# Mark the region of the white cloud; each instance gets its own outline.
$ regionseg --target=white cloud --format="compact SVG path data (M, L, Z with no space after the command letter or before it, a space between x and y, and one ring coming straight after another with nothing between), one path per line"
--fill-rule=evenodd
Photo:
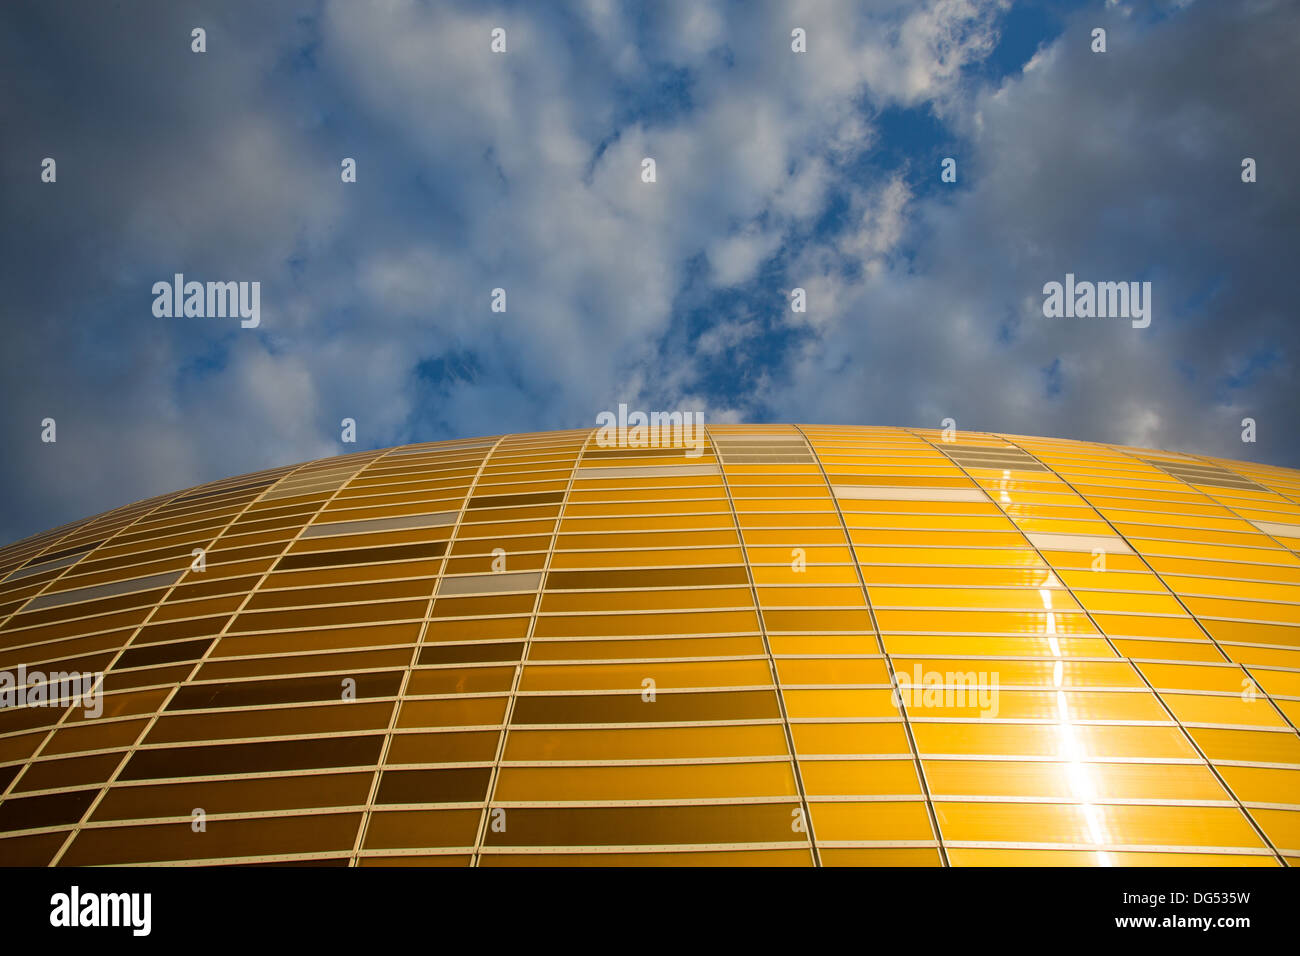
M1241 395L1215 395L1215 375L1250 374L1257 325L1292 342L1264 275L1287 273L1282 254L1297 202L1282 168L1297 139L1283 90L1295 59L1294 15L1264 3L1246 25L1249 53L1216 70L1233 12L1193 7L1149 37L1114 35L1144 55L1098 63L1074 30L1001 88L970 88L966 70L992 50L1004 2L803 0L737 5L680 2L639 13L605 0L585 0L571 20L537 4L502 11L401 0L364 4L334 0L321 8L222 7L206 61L165 47L174 12L144 35L104 13L66 40L61 62L93 65L74 98L62 88L0 104L0 121L29 152L63 134L59 206L24 192L14 214L42 224L36 237L9 242L5 447L28 447L35 422L52 407L70 423L64 457L17 454L10 498L48 524L172 487L337 451L338 418L355 417L367 444L436 437L412 425L470 434L580 426L621 399L646 407L705 406L716 421L773 410L786 419L932 424L950 414L963 426L1117 439L1148 434L1166 445L1205 443L1205 415L1241 417ZM1204 309L1232 308L1239 321L1178 331L1158 316L1148 337L1126 328L1045 327L1035 313L1042 282L1073 268L1116 277L1165 268L1158 303L1191 298L1190 280L1222 268L1261 284L1228 290ZM960 187L934 198L898 174L863 173L862 156L878 144L871 117L889 106L932 109L964 138ZM264 327L255 334L193 323L151 321L143 288L172 273L263 280ZM808 293L809 313L791 314L787 300L716 316L710 305L737 300L773 256ZM1267 175L1249 199L1211 188L1250 149ZM1269 385L1261 415L1286 415L1286 360L1258 373ZM464 373L435 384L415 380L422 360L463 362ZM831 198L848 199L839 232L807 238ZM113 453L106 476L67 466L80 444L85 461ZM1204 360L1194 382L1172 368L1179 352ZM358 157L359 183L338 182L340 156ZM45 280L52 260L72 276L51 297ZM491 27L507 27L509 54L488 51ZM1060 358L1061 397L1047 395L1045 370ZM728 392L716 380L720 360L745 379ZM808 53L790 52L792 26L808 30ZM642 157L657 159L658 183L640 182ZM508 290L509 312L488 311L496 286ZM703 329L684 310L708 302ZM5 190L28 173L6 169Z

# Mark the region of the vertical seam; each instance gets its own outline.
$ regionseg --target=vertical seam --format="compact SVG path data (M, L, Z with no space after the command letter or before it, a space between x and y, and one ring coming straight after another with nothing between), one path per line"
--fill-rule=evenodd
M449 563L454 544L470 499L490 458L502 441L509 436L502 435L487 449L467 489L447 543L438 571L433 577L433 585L412 651L411 658L402 677L369 790L361 824L358 829L348 866L359 866L369 826L375 810L375 801L395 732L398 718L405 702L408 685L431 624L433 607L441 580ZM392 455L391 450L376 461Z
M364 463L350 476L304 521L295 534L284 546L280 554L261 576L256 585L248 590L238 607L230 614L201 657L195 662L186 678L173 684L132 745L124 754L112 774L101 786L99 791L48 865L52 867L57 866L83 828L155 725L182 686L192 681L230 626L273 571L279 561L299 539L313 518L318 517L342 490L375 459ZM253 499L227 526L222 534L229 532L237 520L278 485L299 472L320 462L308 462L283 475ZM163 605L173 589L179 585L179 578L154 607L146 621ZM222 535L213 539L214 545Z
M76 707L70 703L21 766L18 772L5 788L0 788L0 802L13 796L14 789L25 775L35 759L39 757L58 729L65 725L67 718ZM133 520L128 522L99 544L86 553L83 558L90 556L142 521L164 508L183 493L178 491L160 502L153 508L147 510ZM151 608L141 622L122 643L105 666L102 673L106 674L134 639L140 630L149 620L156 608ZM42 589L23 602L23 607L64 575L60 574L46 583ZM0 629L21 611L21 607L14 612L0 625ZM65 573L77 564L61 570ZM75 528L67 534L75 533ZM44 645L38 643L34 648Z
M481 863L483 846L499 779L500 765L503 760L519 687L527 661L553 556L573 485L579 466L595 430L588 430L584 436L572 464L561 505L556 517L549 547L546 554L519 662L516 668L490 777L488 790L480 820L471 865L477 868Z
M900 690L892 660L884 645L883 638L852 538L848 529L847 522L819 454L801 427L796 425L808 444L818 465L845 537L845 541L859 584L862 589L880 653L885 663L891 685L891 698L899 701L898 708L917 774L941 862L946 867L951 865L929 787L925 769L906 708L901 699Z
M765 619L759 599L746 544L722 459L710 430L709 437L732 515L737 536L737 543L741 553L750 587L754 611L769 666L769 670L780 713L793 774L804 819L809 847L814 866L822 866L811 813L803 781L783 692L767 632Z
M1067 583L1057 575L1058 579L1088 616L1090 621L1106 639L1113 651L1133 669L1160 704L1162 708L1178 726L1187 741L1193 748L1220 785L1231 798L1264 843L1273 853L1280 865L1288 866L1283 856L1220 772L1189 731L1173 712L1161 693L1154 686L1143 671L1126 655L1120 655L1110 637L1098 624ZM1074 487L1072 482L1044 463L1054 475L1096 514L1132 551L1147 569L1162 585L1223 657L1226 663L1241 665L1231 660L1197 616L1191 612L1178 594L1164 582L1163 577L1151 566L1146 557L1091 501ZM1037 456L1033 455L1014 441L999 435L999 439L1006 441L1037 460ZM1272 699L1246 670L1241 668L1272 704ZM1140 462L1140 458L1123 451L1119 452ZM1104 446L1113 451L1117 450L1110 446ZM1008 515L1009 520L1015 521Z
M1216 645L1220 651L1228 661L1238 666L1252 681L1264 695L1276 712L1295 732L1300 733L1295 723L1280 707L1265 688L1258 681L1248 669L1246 665L1238 661L1233 661L1222 647L1202 624L1202 629L1206 634ZM1240 514L1231 506L1220 501L1216 498L1212 498L1204 492L1200 492L1203 496L1229 512L1235 517L1252 525L1257 533L1265 536L1285 552L1295 554L1294 550L1280 541L1273 535L1258 528L1251 519L1247 518ZM1183 602L1182 597L1166 584L1165 585L1189 614L1192 614ZM1287 498L1271 488L1266 489L1282 498ZM1204 461L1206 456L1191 456ZM1196 622L1201 623L1198 617ZM1152 573L1158 573L1152 569Z
M1104 640L1118 661L1122 661L1137 675L1206 766L1233 801L1268 848L1281 860L1277 850L1223 779L1187 729L1172 711L1144 674L1127 655L1120 654L1111 637L1096 621L1092 613L1075 595L1072 587L1057 573L1057 569L1044 557L1041 550L1029 539L1027 534L1005 510L1000 503L989 496L991 500L1013 526L1087 617L1091 625ZM999 440L1007 441L1038 462L1050 473L1091 509L1114 530L1113 526L1097 509L1092 502L1073 488L1072 484L1052 468L1010 440L996 434ZM983 490L979 482L970 475L964 467L948 456L928 439L924 439L951 461L968 479ZM1137 554L1137 550L1123 535L1117 534Z

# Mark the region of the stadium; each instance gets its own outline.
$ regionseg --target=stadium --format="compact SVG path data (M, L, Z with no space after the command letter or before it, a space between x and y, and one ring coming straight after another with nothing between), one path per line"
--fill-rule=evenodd
M0 549L0 667L13 703L0 710L0 859L10 865L216 864L514 866L542 865L979 866L1288 866L1300 857L1300 471L1085 441L882 427L713 425L702 449L611 447L593 429L461 440L369 451L231 478L122 507ZM43 694L31 674L70 682ZM84 700L65 691L92 674Z

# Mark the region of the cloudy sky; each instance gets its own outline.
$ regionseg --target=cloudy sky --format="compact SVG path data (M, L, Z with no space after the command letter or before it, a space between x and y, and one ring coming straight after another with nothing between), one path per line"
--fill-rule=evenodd
M1295 114L1300 8L1293 0L878 0L485 3L409 0L16 3L0 5L0 543L137 499L273 465L406 442L592 425L603 409L702 410L707 420L909 425L1072 437L1300 465L1296 254L1300 247L1299 125ZM1043 285L1069 273L1083 280L1152 282L1152 323L1043 317ZM155 317L153 285L178 273L193 281L260 281L261 326L245 330L236 318ZM341 419L356 419L357 444L341 444ZM1257 420L1257 443L1241 443L1241 418ZM341 182L342 158L356 159L356 183ZM956 183L941 182L943 158L956 159ZM1244 157L1257 161L1257 182L1242 183ZM206 30L206 53L191 51L193 28ZM56 443L41 442L44 418L56 420ZM806 289L806 312L791 310L793 288ZM491 51L493 29L505 29L506 53ZM494 288L506 289L506 311L491 310ZM806 31L806 53L792 51L794 29ZM55 159L56 181L42 182L44 158ZM1106 30L1106 53L1092 52L1097 27ZM643 182L644 158L654 158L656 182Z

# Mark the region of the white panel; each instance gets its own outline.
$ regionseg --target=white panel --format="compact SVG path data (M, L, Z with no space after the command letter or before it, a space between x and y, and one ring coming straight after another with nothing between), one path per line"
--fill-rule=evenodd
M454 523L459 512L453 511L428 514L386 517L329 523L318 523L310 525L303 532L302 537L316 537L363 533L375 533L396 530L446 526Z
M1111 535L1061 534L1026 532L1026 536L1033 545L1041 550L1052 550L1086 552L1090 553L1097 549L1107 553L1133 553L1132 549L1122 537Z
M185 572L171 571L144 577L92 586L56 593L42 594L32 600L24 610L36 610L145 590L172 584Z
M1280 537L1300 538L1300 525L1267 521L1251 520L1252 524L1264 533Z
M453 595L523 591L536 591L540 584L541 572L509 572L443 577L440 581L437 594L442 595Z

